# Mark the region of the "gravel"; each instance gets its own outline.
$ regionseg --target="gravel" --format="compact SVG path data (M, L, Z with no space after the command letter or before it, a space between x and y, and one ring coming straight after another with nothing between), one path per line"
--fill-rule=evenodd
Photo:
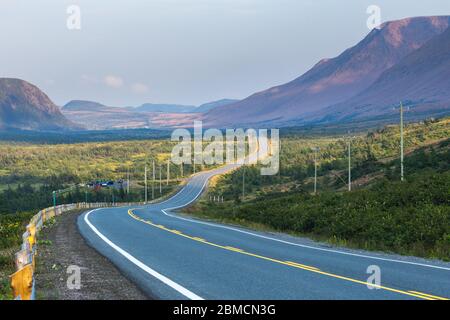
M38 238L38 248L36 276L36 299L53 300L141 300L150 299L138 287L122 275L118 269L108 260L88 245L79 233L76 222L77 217L81 212L76 211L65 213L57 218L54 224L48 226L41 231ZM68 277L67 268L73 264L81 268L81 289L68 289L67 284Z

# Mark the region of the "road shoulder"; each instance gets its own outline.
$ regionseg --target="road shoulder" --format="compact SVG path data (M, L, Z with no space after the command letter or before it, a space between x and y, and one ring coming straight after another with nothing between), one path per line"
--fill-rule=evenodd
M124 276L120 272L109 260L90 247L79 233L77 225L77 217L81 214L80 210L66 213L58 217L54 223L43 229L39 236L38 243L36 282L37 299L64 300L143 300L148 298L139 288ZM68 278L73 272L69 274L66 269L70 266L79 266L81 273L81 289L69 289L67 285Z

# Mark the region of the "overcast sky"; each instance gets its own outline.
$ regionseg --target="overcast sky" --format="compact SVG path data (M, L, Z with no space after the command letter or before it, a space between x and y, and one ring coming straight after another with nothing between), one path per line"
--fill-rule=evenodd
M0 76L20 78L29 81L43 89L55 103L61 105L72 99L88 99L115 106L139 105L145 102L164 103L199 104L223 98L243 98L253 93L291 80L301 75L322 58L333 57L362 39L369 31L366 24L368 16L365 9L373 3L381 7L382 22L412 16L450 14L450 0L378 0L179 0L4 0L0 0ZM67 7L76 4L81 10L81 30L67 29Z

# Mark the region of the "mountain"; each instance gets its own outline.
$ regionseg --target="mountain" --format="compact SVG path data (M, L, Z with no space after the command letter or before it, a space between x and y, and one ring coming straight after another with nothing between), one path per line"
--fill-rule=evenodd
M291 82L262 91L236 103L216 108L206 113L204 120L206 126L221 126L238 125L299 123L331 106L349 99L368 88L379 78L382 73L399 62L406 56L419 48L425 43L448 28L450 20L449 16L417 17L384 23L379 29L374 29L360 42L353 47L348 49L337 57L330 59L323 59L307 72Z
M97 102L82 100L73 100L64 105L61 109L64 116L76 123L81 123L89 129L96 130L134 128L156 128L179 127L186 127L191 126L195 120L201 120L203 113L214 108L235 102L238 100L226 99L216 101L204 104L198 107L185 105L165 104L164 105L147 103L139 107L111 107Z
M130 107L114 107L106 106L100 103L96 102L80 100L73 100L61 108L62 113L69 119L74 122L83 124L87 129L94 130L120 129L143 128L159 128L176 127L180 125L192 125L193 121L198 118L200 114L190 113L186 113L180 112L184 109L175 109L179 112L167 112L156 111L152 112L146 111L139 111L138 108ZM152 110L162 110L162 108L156 108Z
M61 110L64 116L76 123L83 123L88 129L93 130L113 129L122 128L138 128L147 127L149 123L149 119L141 113L137 112L134 108L120 107L110 107L97 102L82 100L72 100L62 107Z
M195 112L196 106L187 105L165 104L157 104L147 103L135 108L135 111L140 112L150 112L171 113L186 113Z
M204 113L209 111L218 107L225 106L238 101L233 99L222 99L220 100L211 102L203 104L199 106L188 105L166 104L157 104L147 103L135 108L136 111L141 112L147 112L170 113Z
M238 102L240 100L230 99L222 99L220 100L211 102L203 104L199 106L195 109L195 112L202 113L204 113L209 111L218 107L225 106L234 103Z
M110 108L100 103L91 101L83 100L73 100L65 104L61 109L61 110L68 111L96 111L105 110L109 108Z
M430 115L437 115L450 113L450 27L445 32L433 38L420 48L408 55L393 67L387 70L368 88L354 97L340 104L332 106L326 110L327 116L322 120L329 121L349 121L374 117L388 116L399 112L392 109L398 107L400 100L411 107L407 114L409 118L425 114Z
M50 100L48 96L35 86L23 80L10 78L0 78L0 129L5 130L13 129L30 130L62 130L79 129L80 127L66 119L55 104Z

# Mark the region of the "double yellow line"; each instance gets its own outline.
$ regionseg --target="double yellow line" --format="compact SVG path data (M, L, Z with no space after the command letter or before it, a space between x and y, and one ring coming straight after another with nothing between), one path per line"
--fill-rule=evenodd
M180 231L167 228L163 225L155 224L149 220L142 219L133 212L134 209L129 209L128 213L132 218L139 221L154 227L177 235L186 238L208 245L230 251L268 261L300 269L335 278L372 287L375 289L381 289L392 292L427 300L448 300L450 299L415 291L405 291L384 286L366 283L367 282L339 275L323 271L313 266L304 265L296 262L279 260L272 258L248 252L238 248L216 244L205 240L205 239L184 234Z

